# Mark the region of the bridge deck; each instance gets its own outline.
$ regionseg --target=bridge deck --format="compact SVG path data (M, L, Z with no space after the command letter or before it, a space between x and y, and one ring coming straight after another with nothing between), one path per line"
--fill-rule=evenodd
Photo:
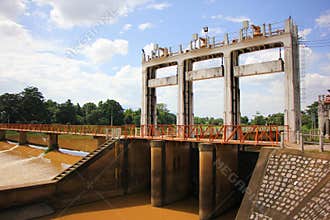
M287 126L259 126L255 125L247 126L239 125L235 126L227 125L218 126L202 125L179 126L175 125L160 125L156 126L152 125L137 127L133 125L119 126L102 126L80 125L65 125L33 124L0 124L0 130L22 132L31 132L62 135L79 135L86 136L115 138L126 139L166 140L168 141L193 142L201 143L199 142L226 144L233 144L267 146L280 146L280 132L287 132Z

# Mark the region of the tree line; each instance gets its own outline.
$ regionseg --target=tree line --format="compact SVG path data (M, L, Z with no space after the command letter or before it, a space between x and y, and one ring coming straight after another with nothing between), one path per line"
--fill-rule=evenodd
M0 95L0 123L41 123L48 124L52 123L65 124L108 125L118 125L131 124L140 125L140 121L141 109L136 110L130 109L124 109L119 102L112 100L101 101L97 104L89 102L81 106L79 103L75 104L69 99L63 103L58 103L50 99L46 100L41 92L35 87L28 87L19 93L7 93ZM241 124L250 125L284 125L284 113L271 114L266 117L257 112L251 120L246 116L241 116ZM302 112L302 126L303 130L309 130L313 128L317 128L317 109L318 103L314 102L312 105L308 106L306 110ZM176 115L170 112L165 104L157 104L157 124L176 124ZM194 123L198 124L219 125L223 124L223 118L205 117L194 117Z

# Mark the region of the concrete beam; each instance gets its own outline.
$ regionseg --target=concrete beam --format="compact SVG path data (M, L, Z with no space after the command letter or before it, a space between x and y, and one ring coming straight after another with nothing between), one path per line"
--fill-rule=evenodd
M223 67L218 67L205 69L190 71L186 73L186 79L190 81L192 81L208 79L222 77L224 76L224 67L222 66Z
M265 74L273 73L278 72L284 72L284 64L282 60L274 60L276 61L271 61L260 63L243 65L234 67L234 76L237 77L249 76Z
M177 85L178 83L178 77L176 76L171 76L169 77L160 78L154 79L149 79L148 82L148 87L151 88L163 87L168 86Z

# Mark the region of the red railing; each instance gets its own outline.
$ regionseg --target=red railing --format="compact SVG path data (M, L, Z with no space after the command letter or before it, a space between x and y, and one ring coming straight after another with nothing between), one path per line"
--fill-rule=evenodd
M236 125L238 126L226 125L217 126L209 125L143 125L139 128L134 125L116 126L84 125L39 124L0 124L0 130L6 130L23 131L49 133L82 135L105 136L115 137L134 138L169 140L186 141L190 141L224 143L233 143L263 145L278 145L280 141L280 133L283 132L289 134L288 126L280 126L270 125L266 126L254 125ZM286 139L287 142L289 135L285 135Z

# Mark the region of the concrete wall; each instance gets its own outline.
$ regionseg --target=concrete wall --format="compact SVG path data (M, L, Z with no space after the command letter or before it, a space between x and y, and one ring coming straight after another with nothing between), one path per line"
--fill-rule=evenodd
M236 174L238 174L238 145L222 145L218 144L220 145L216 145L216 174L215 207L215 215L220 214L237 203L237 199L236 194L235 182L237 178Z
M133 142L129 143L128 148L129 148L128 153L128 159L129 163L128 168L128 192L135 192L140 190L149 189L150 187L150 150L149 141L143 140L134 140Z
M181 142L176 142L166 142L165 148L166 152L166 169L165 174L166 172L165 184L164 203L166 204L185 198L189 194L191 190L190 173L190 147L189 143Z
M151 204L154 206L159 207L173 202L184 198L191 193L191 180L190 145L189 143L172 141L152 141L151 144Z
M236 218L237 220L254 219L282 219L286 220L297 219L329 219L330 215L329 209L330 189L330 155L325 153L311 153L285 149L285 150L270 149L264 148L261 152L255 169Z
M23 205L41 201L45 202L56 208L60 208L70 204L72 206L102 199L102 197L111 197L144 190L148 190L149 186L150 172L150 152L148 143L144 141L137 141L131 142L124 141L117 143L114 148L107 148L103 151L90 159L71 173L58 182L52 181L36 184L32 186L15 186L6 189L4 188L0 189L0 209ZM74 197L76 200L73 202Z
M5 187L0 188L0 210L6 209L7 208L24 204L36 203L37 202L46 200L52 197L54 194L56 190L56 186L55 182L49 181L47 182L35 183L35 185L27 185L13 186L9 188L3 188Z

